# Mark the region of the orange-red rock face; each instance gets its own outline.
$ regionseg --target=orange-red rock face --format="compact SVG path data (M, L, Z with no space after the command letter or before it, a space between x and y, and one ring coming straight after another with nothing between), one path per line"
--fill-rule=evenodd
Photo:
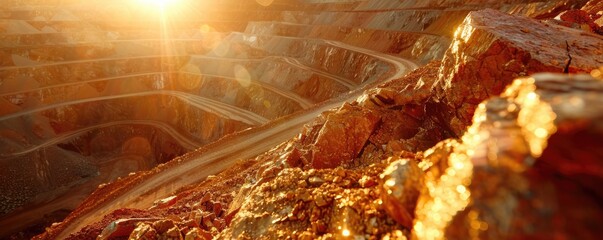
M339 166L343 163L348 162L356 158L364 147L366 142L380 121L380 117L374 112L349 105L345 105L333 114L327 116L323 125L318 131L317 135L310 148L311 150L312 167L317 169L328 168L333 168Z
M588 223L601 221L603 210L597 203L601 189L592 184L602 181L601 174L577 170L581 168L598 169L600 164L587 160L599 155L598 150L583 150L589 138L602 134L595 123L600 121L601 113L594 105L597 100L603 81L588 75L568 75L538 74L530 78L518 79L502 94L481 104L476 111L474 123L453 149L443 149L444 156L428 157L434 166L427 170L426 181L435 183L435 189L424 191L419 201L413 236L423 239L441 234L454 239L463 239L471 237L494 239L571 238L596 239L601 230ZM451 178L459 180L456 191L448 193L444 189L456 187L444 184ZM452 217L447 226L441 225L441 220L434 216L442 214ZM435 211L431 208L439 203L447 210ZM447 165L437 165L440 160L447 161Z
M592 70L603 64L602 52L603 42L600 36L536 21L528 18L512 16L492 10L483 10L470 13L461 26L457 29L454 39L443 60L444 67L440 70L440 75L436 89L440 98L450 112L442 112L444 121L449 122L452 130L457 134L462 134L464 128L470 124L475 106L489 97L500 94L504 89L514 78L540 72L588 73Z

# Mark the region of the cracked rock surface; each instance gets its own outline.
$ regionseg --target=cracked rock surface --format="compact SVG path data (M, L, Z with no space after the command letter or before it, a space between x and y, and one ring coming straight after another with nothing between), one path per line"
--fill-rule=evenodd
M450 111L442 111L442 117L446 122L450 122L450 127L457 135L461 134L471 121L476 105L489 97L500 94L503 90L514 78L539 72L578 73L587 73L603 64L603 40L601 36L578 30L540 22L526 17L513 16L490 9L471 12L456 31L454 40L444 56L435 89L439 99L447 109L454 109Z

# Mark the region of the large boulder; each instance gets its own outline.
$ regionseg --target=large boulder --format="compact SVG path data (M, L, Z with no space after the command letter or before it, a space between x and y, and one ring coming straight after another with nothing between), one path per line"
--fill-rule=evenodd
M443 143L426 152L422 165L429 166L426 170L425 188L418 202L413 232L415 239L447 238L452 239L595 239L602 234L601 229L596 223L603 221L603 208L599 205L602 198L603 164L599 160L603 153L597 145L603 134L600 123L603 118L603 81L587 75L564 75L538 74L530 78L518 79L501 95L479 105L475 113L473 124L459 141L454 140Z
M575 29L540 22L526 17L509 15L495 10L487 9L470 13L456 31L454 35L454 39L443 60L443 66L439 72L439 78L434 87L437 93L436 101L441 101L441 117L444 121L449 123L451 129L460 136L471 122L474 110L479 103L488 98L500 94L507 85L515 78L540 72L575 73L583 72L587 73L603 64L603 40L600 36Z

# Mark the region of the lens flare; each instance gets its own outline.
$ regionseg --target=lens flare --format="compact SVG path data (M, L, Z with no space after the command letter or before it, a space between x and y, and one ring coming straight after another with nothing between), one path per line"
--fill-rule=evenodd
M251 84L251 76L250 74L244 66L238 64L234 66L234 73L236 80L241 86L245 87L249 87Z

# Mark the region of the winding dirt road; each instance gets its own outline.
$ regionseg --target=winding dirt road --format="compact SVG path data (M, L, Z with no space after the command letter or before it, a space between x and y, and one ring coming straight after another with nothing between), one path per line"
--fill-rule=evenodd
M170 136L177 141L179 145L189 150L195 149L202 145L201 143L197 142L182 134L168 124L163 122L150 120L126 120L124 121L120 121L108 122L101 124L91 126L61 134L38 144L21 150L17 152L5 153L0 153L0 157L7 158L21 155L33 152L42 148L57 144L69 139L77 137L86 133L92 130L120 125L144 125L151 126L162 131Z
M224 103L211 99L177 91L163 90L156 90L154 91L150 91L125 94L120 94L75 100L67 102L52 104L36 108L0 116L0 121L42 111L70 105L99 101L135 97L155 95L166 95L176 97L198 108L215 114L226 119L236 120L251 125L255 125L267 123L269 120L255 113Z
M172 71L164 72L156 71L154 72L150 72L130 74L121 75L117 77L108 77L75 82L57 84L23 90L15 90L8 92L3 92L4 89L0 88L0 97L6 97L19 94L26 94L34 92L50 91L55 88L79 86L90 83L94 83L106 81L114 81L140 77L159 76L166 74L187 74L202 77L206 76L227 79L236 81L235 77L215 74L201 73L196 73L184 71ZM252 81L251 84L255 84L272 92L281 96L289 99L299 104L301 108L308 108L314 104L314 103L296 94L260 81Z

